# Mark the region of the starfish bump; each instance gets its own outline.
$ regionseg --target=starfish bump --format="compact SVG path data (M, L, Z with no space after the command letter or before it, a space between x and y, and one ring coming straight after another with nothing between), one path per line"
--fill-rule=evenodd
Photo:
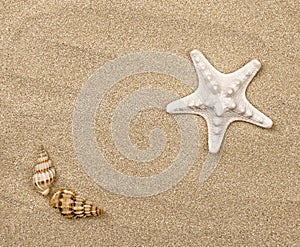
M225 74L221 73L211 65L201 52L197 50L193 50L190 54L198 77L199 83L198 87L194 93L167 105L167 113L176 113L195 114L204 117L208 126L208 144L210 153L217 153L220 149L222 143L227 129L231 122L236 121L243 121L251 123L264 128L271 128L273 124L271 119L255 108L246 98L246 88L259 70L261 66L260 62L256 59L251 61L244 66L233 73Z

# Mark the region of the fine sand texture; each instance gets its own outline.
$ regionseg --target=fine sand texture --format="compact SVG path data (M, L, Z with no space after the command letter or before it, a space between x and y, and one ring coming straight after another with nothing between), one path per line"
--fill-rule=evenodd
M295 0L280 1L242 0L217 1L205 0L183 1L179 0L163 1L124 1L69 0L15 1L0 1L0 197L0 246L224 246L300 246L299 146L300 134L300 87L299 2ZM106 63L122 56L138 52L155 52L170 53L190 60L189 53L194 49L200 50L215 67L222 72L227 73L235 71L252 59L258 59L263 66L247 89L247 98L254 106L272 119L274 124L271 129L265 129L243 122L236 122L230 125L225 138L222 156L217 167L206 182L199 184L199 175L208 153L206 123L203 118L189 115L195 121L199 131L198 149L195 160L187 173L180 182L167 191L147 197L131 197L112 192L97 184L79 161L74 144L72 127L75 104L82 89L92 75ZM143 88L167 90L183 97L193 92L197 85L188 86L181 81L169 75L156 73L142 73L125 78L106 90L95 116L95 134L99 151L111 167L125 175L145 177L158 175L171 167L180 149L182 133L175 120L182 116L174 117L162 109L150 108L137 112L128 125L128 133L133 146L145 151L151 144L149 136L156 127L165 133L166 145L159 156L147 162L132 160L119 150L113 139L112 131L120 131L112 126L112 114L126 97ZM56 166L57 176L52 191L69 187L106 211L105 216L74 220L64 219L49 203L49 199L40 195L31 184L37 149L42 143Z

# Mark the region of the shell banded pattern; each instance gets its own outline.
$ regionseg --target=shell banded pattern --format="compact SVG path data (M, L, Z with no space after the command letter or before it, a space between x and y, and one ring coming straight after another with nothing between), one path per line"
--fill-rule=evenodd
M38 154L37 162L35 166L35 172L33 176L33 183L34 185L42 195L46 196L49 194L50 190L50 185L54 182L55 174L55 169L52 164L52 162L49 157L48 153L44 148L42 145L41 148Z
M91 203L86 201L83 197L79 196L77 196L74 192L70 190L62 189L54 193L54 194L51 199L50 203L54 208L58 208L61 214L67 218L83 218L91 216L98 216L105 213L103 210L95 206Z

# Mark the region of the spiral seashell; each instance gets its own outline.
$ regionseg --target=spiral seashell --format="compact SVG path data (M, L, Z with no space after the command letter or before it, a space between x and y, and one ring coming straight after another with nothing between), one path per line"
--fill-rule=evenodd
M41 148L38 154L37 162L35 166L35 172L33 176L33 183L34 185L43 196L47 196L49 194L50 190L50 185L54 182L55 174L55 169L52 164L52 162L49 158L48 152L45 150L43 146L41 146Z
M51 199L50 203L54 208L58 208L62 215L66 217L67 218L83 218L91 216L98 216L105 213L104 212L103 210L86 201L83 197L79 196L76 195L74 191L65 189L61 189L54 193L54 194Z

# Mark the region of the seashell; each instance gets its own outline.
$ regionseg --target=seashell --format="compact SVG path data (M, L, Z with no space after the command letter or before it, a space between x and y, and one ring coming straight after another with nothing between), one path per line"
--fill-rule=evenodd
M98 216L105 213L104 212L103 210L86 201L83 197L79 196L76 195L74 191L70 190L62 189L55 192L50 201L51 206L55 207L53 208L58 208L61 214L67 218L83 218L91 216Z
M55 169L52 164L52 162L49 158L48 152L45 150L43 146L41 146L41 148L38 154L37 162L35 166L35 172L33 176L33 183L34 185L43 196L47 196L49 194L50 190L50 185L54 182L55 174Z

